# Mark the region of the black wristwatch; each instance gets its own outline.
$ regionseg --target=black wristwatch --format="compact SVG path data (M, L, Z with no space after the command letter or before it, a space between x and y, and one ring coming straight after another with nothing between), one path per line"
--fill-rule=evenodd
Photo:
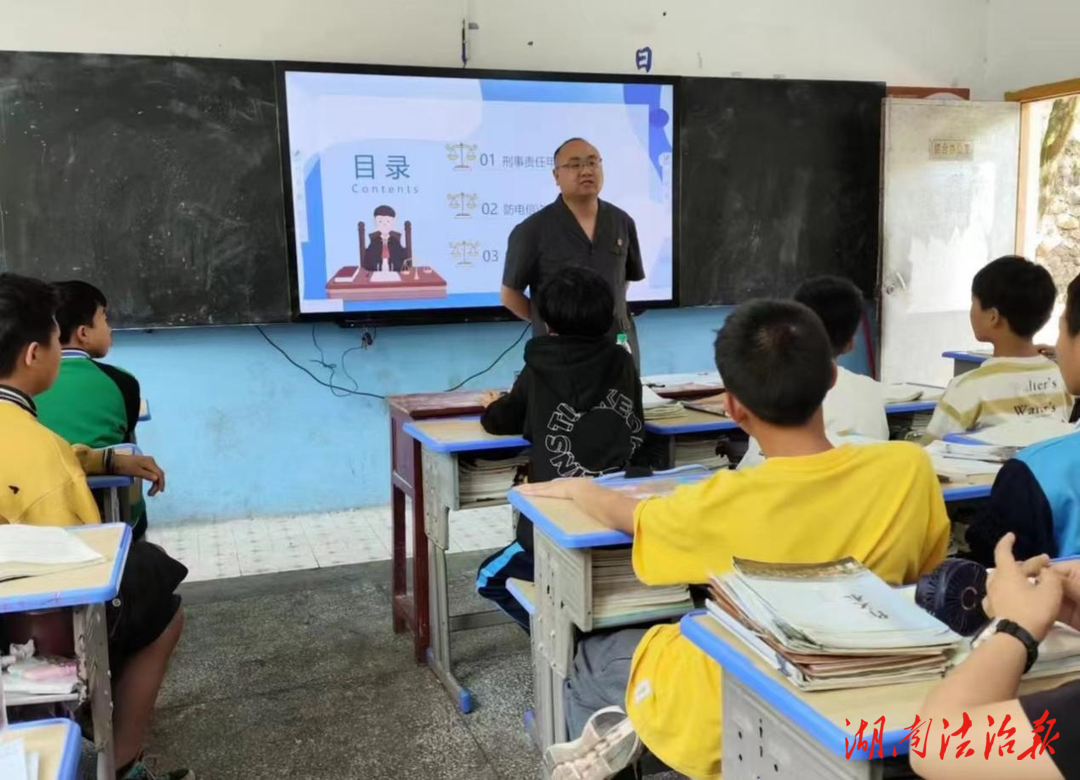
M1026 649L1027 658L1024 670L1025 675L1032 668L1038 657L1038 643L1030 633L1016 622L1006 619L1000 619L991 624L994 633L1002 633L1010 635L1020 641Z

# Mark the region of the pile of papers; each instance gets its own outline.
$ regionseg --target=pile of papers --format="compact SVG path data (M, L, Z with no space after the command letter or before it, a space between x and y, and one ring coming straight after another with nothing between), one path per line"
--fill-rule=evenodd
M717 439L705 438L701 439L687 438L680 438L675 441L674 466L678 467L688 465L701 465L711 470L716 470L730 467L730 462L726 454L718 453L719 443Z
M885 404L893 404L911 402L920 400L927 401L935 401L941 398L944 392L943 388L925 385L906 383L884 385Z
M0 582L28 577L52 574L102 563L106 559L90 547L75 534L61 528L6 524L0 524Z
M1044 417L1024 417L1000 425L984 428L966 435L970 438L986 444L1017 448L1023 448L1039 442L1077 432L1076 425L1052 418Z
M504 501L509 490L521 481L528 463L528 455L521 454L510 458L496 459L477 458L473 459L460 458L459 499L462 505L493 501Z
M966 640L892 588L853 558L821 564L773 564L735 559L732 573L711 578L709 612L767 664L802 690L822 690L863 687L940 678Z
M11 697L16 694L35 696L54 696L74 693L78 685L77 662L73 659L33 657L17 661L3 670L2 683L5 695Z
M648 586L641 583L633 572L630 548L605 549L601 548L593 551L593 617L601 623L630 615L644 619L658 619L664 616L684 614L695 607L687 585L660 586Z
M937 475L950 481L959 481L982 480L996 476L1002 465L1012 455L1004 453L1001 448L981 445L965 445L935 441L926 446L925 450L930 457Z
M646 420L653 420L668 419L680 416L685 412L683 405L677 401L663 398L647 386L642 385L642 397L644 416Z

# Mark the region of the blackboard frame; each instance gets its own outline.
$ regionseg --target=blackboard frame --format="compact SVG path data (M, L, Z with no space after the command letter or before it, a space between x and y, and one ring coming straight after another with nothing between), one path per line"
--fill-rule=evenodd
M298 267L286 95L285 76L288 71L297 71L383 75L539 81L639 83L669 85L673 88L672 180L672 298L668 301L635 301L630 304L635 315L649 309L671 309L679 306L679 168L680 152L678 119L680 77L674 76L628 74L445 68L343 63L284 61L274 61L285 208L290 293L294 320L299 321L333 321L345 325L412 325L478 322L512 321L518 319L502 306L474 308L426 309L399 311L306 313L300 311Z

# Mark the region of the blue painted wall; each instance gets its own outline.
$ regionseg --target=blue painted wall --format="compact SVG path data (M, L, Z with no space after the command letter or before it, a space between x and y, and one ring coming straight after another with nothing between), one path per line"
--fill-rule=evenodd
M384 401L353 396L337 397L290 364L252 328L230 327L117 333L109 360L133 372L140 380L154 418L138 427L142 450L155 456L167 472L167 492L149 501L151 520L161 522L320 512L389 502L388 416ZM485 367L522 332L517 323L381 328L372 347L351 352L345 362L360 389L381 395L446 389ZM712 368L712 341L727 312L726 307L649 312L637 320L645 374L706 370ZM311 325L266 326L266 333L300 364L326 380L331 372L318 365ZM314 329L326 363L340 363L343 351L359 345L360 332L322 323ZM467 385L473 388L508 386L520 364L524 341L487 374ZM867 362L861 348L843 362L854 370L864 370ZM334 382L352 387L339 373Z

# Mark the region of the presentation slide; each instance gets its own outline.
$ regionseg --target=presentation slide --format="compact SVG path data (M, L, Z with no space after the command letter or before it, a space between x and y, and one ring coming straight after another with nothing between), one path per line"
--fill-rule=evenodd
M554 149L567 138L584 136L601 151L605 178L601 198L625 210L637 223L646 279L630 285L629 300L658 302L672 300L672 179L673 91L672 85L403 76L289 70L284 75L300 307L301 314L405 311L497 307L508 237L513 227L555 200L559 193L552 175Z

